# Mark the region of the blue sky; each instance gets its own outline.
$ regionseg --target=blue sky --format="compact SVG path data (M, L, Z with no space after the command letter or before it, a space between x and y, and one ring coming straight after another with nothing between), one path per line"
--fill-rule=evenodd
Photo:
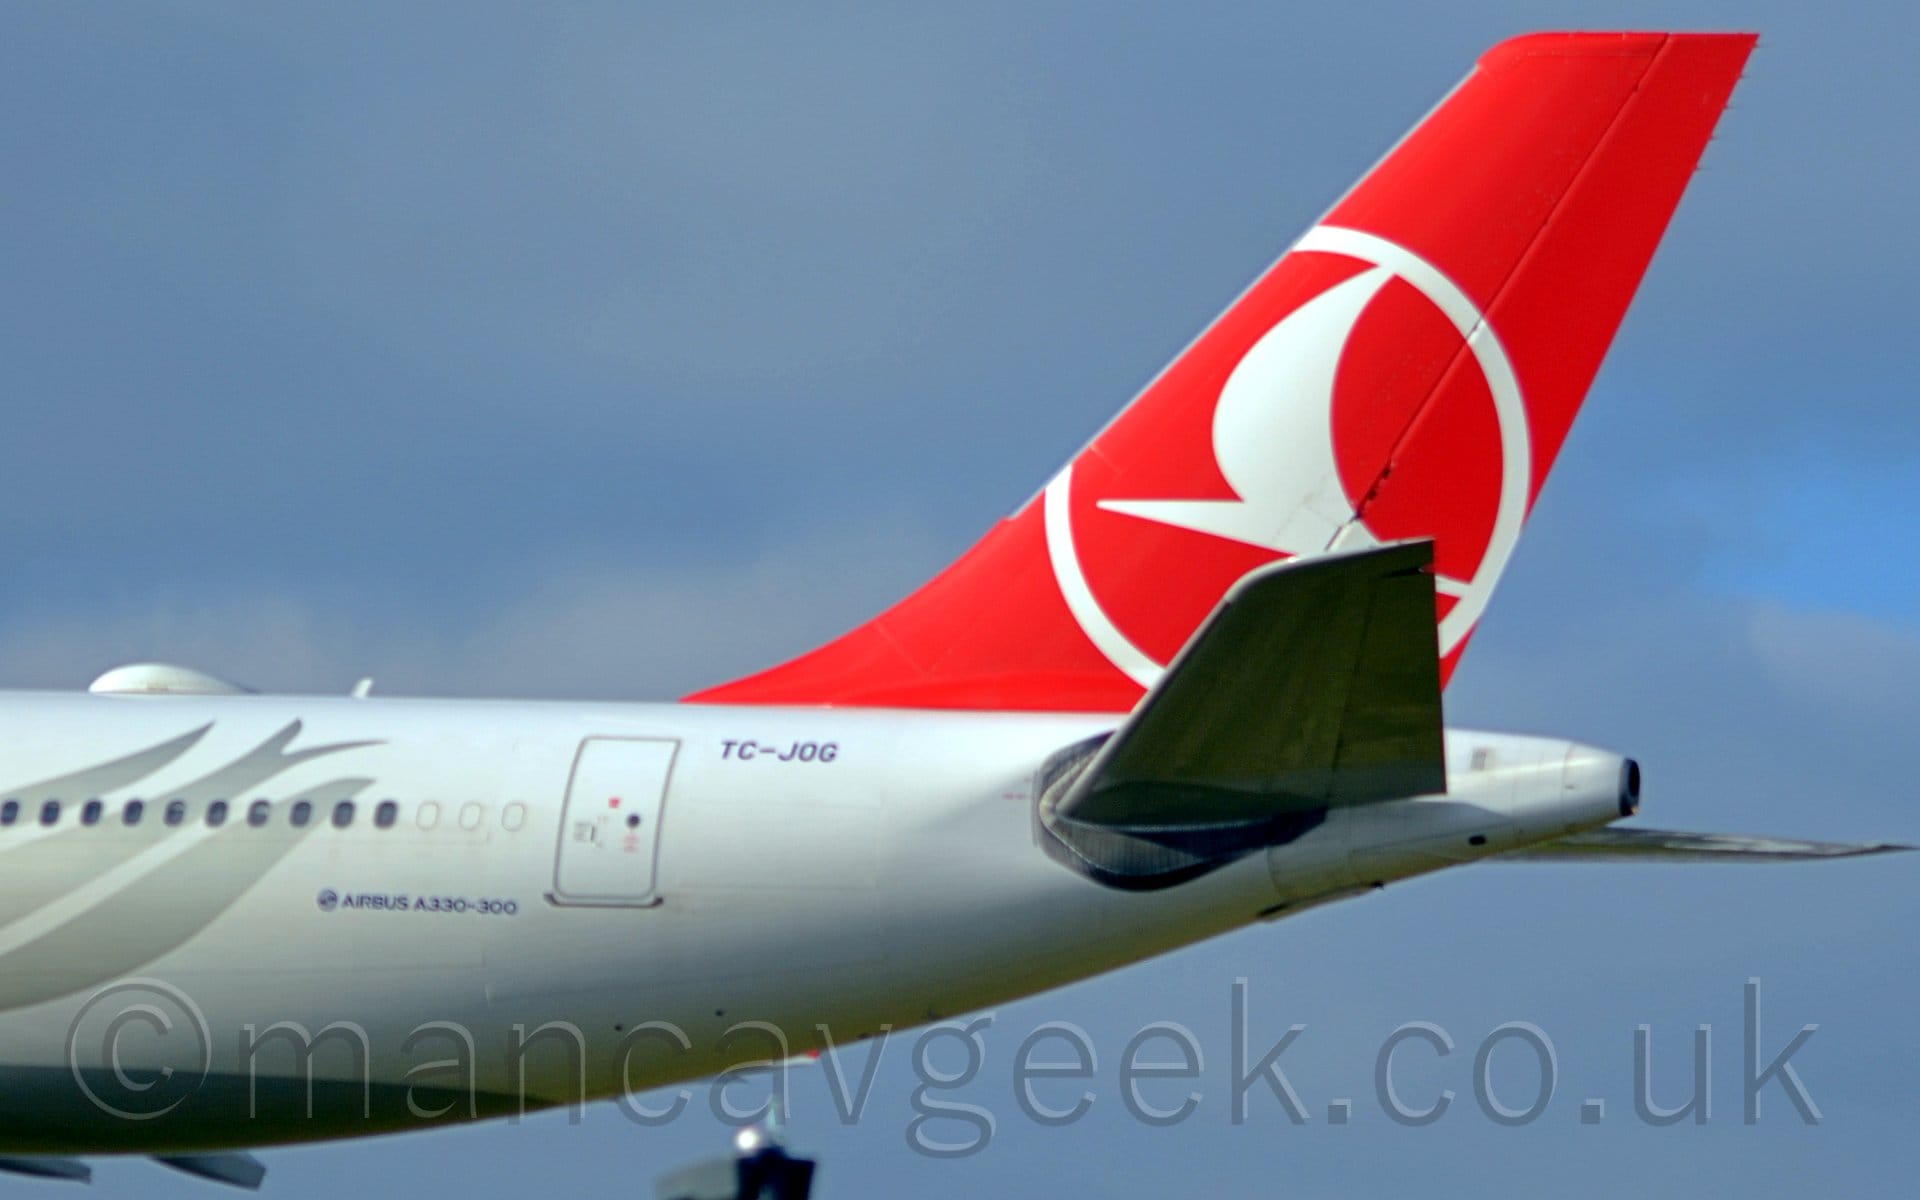
M1764 37L1447 700L1453 722L1569 735L1632 752L1648 766L1648 821L1681 827L1920 841L1909 750L1920 715L1920 415L1910 354L1920 253L1915 11L1897 4L1356 5L1309 15L1276 5L696 6L15 6L0 17L0 392L4 405L0 683L70 688L129 658L175 659L275 690L341 691L365 673L391 693L662 698L769 663L853 625L930 574L1020 500L1500 37L1542 26L1753 27ZM985 1153L940 1164L907 1151L908 1042L884 1060L867 1122L841 1129L817 1080L796 1083L795 1140L826 1160L821 1195L1163 1194L1537 1191L1571 1195L1907 1191L1916 1168L1915 865L1886 861L1773 870L1479 868L1254 931L999 1011L978 1096L1009 1116ZM268 1155L280 1196L523 1187L620 1196L725 1140L705 1117L648 1132L594 1111L579 1128L559 1119ZM1309 1026L1284 1061L1317 1118L1295 1128L1270 1103L1229 1124L1223 1060L1208 1062L1210 1103L1179 1129L1145 1132L1119 1112L1111 1063L1130 1030L1157 1018L1223 1031L1233 979L1251 981L1258 1032ZM1436 1020L1469 1045L1504 1020L1539 1024L1561 1052L1562 1092L1535 1126L1504 1130L1471 1110L1466 1062L1439 1065L1462 1110L1426 1130L1395 1127L1369 1106L1373 1049L1405 1020ZM1632 1027L1644 1021L1676 1062L1695 1023L1715 1025L1715 1119L1706 1127L1579 1126L1581 1098L1630 1112ZM1006 1066L1026 1029L1053 1018L1085 1025L1105 1051L1093 1115L1067 1131L1034 1129L1012 1109ZM1756 1128L1739 1123L1741 985L1763 979L1771 1055L1802 1022L1822 1027L1795 1061L1826 1118L1802 1129L1777 1091ZM102 1184L186 1191L142 1164L108 1164ZM1357 1099L1353 1125L1320 1119L1335 1096Z

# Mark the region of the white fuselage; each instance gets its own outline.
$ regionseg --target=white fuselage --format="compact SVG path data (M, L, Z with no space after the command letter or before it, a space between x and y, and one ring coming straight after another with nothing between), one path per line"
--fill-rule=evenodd
M0 832L0 1124L0 1153L161 1150L350 1135L617 1094L703 1076L773 1051L736 1027L762 1021L782 1031L790 1054L934 1020L1065 984L1297 907L1617 819L1621 759L1561 742L1454 731L1448 735L1449 794L1334 811L1306 835L1160 891L1117 891L1075 873L1043 852L1034 812L1034 774L1050 756L1117 723L1109 716L246 696L102 696L14 693L0 699L0 799L17 803ZM296 1114L274 1089L317 1080L323 1100ZM292 1048L334 1026L307 1061ZM162 1087L139 1081L171 1065Z

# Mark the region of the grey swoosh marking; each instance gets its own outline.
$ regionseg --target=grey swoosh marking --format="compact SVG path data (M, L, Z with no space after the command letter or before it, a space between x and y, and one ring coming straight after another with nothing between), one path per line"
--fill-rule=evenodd
M302 722L296 719L235 761L149 802L145 819L137 826L88 827L72 824L7 857L5 870L0 872L0 925L7 925L140 854L182 828L163 824L165 801L178 798L200 805L211 799L231 799L231 826L181 857L190 858L210 845L228 845L228 836L238 831L261 843L273 843L273 833L296 833L278 812L265 828L253 828L244 821L248 792L290 768L320 756L380 743L373 741L334 743L286 754L285 748L302 730ZM165 760L170 762L207 732L205 728L140 754L150 754L183 741L187 742ZM135 755L58 778L72 780L95 774L139 756ZM225 869L217 863L207 868L212 877L222 876ZM130 915L132 928L145 925L137 913ZM203 814L194 810L188 819L199 822ZM13 956L0 957L1 965Z
M231 824L46 934L0 957L0 1011L39 1003L126 975L186 943L234 904L305 838L327 827L328 809L339 801L352 799L374 783L369 777L338 778L298 794L315 805L314 822L303 829L290 826L285 814L293 799L275 800L268 824L255 828L245 822L245 809L237 805Z
M80 826L62 831L34 843L31 849L7 856L5 870L0 872L0 926L11 923L101 874L148 847L161 836L155 832L136 837L120 837L118 829L105 833Z
M0 875L0 924L7 924L142 851L167 833L156 807L142 826L104 830L71 824L32 844L31 850L8 855ZM60 799L70 812L82 799L117 791L149 776L175 761L201 741L213 727L210 722L190 732L121 757L8 791L6 796L20 798L24 808L21 821L34 821L38 804L48 799Z
M210 722L195 730L131 754L70 773L9 790L4 795L30 802L53 798L66 800L87 798L118 790L150 775L171 763L199 742L214 727Z
M286 753L286 747L301 733L303 721L296 719L239 759L169 793L163 799L184 799L194 803L217 799L241 800L244 794L270 779L295 766L315 758L352 749L381 744L377 739L336 743Z

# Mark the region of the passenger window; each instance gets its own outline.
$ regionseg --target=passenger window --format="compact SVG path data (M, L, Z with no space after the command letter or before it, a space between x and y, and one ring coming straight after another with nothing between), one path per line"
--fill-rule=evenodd
M82 808L82 823L88 825L97 824L103 812L103 803L97 799L91 799Z
M177 826L185 821L187 805L183 800L177 799L167 803L164 817L166 825Z
M269 801L262 799L254 802L250 805L247 818L249 826L258 827L266 825L270 817L271 805Z
M462 808L459 818L459 823L462 829L471 831L479 828L484 818L484 806L477 803L469 803Z
M355 807L351 801L340 801L333 810L332 823L337 828L346 828L353 822Z
M48 800L43 805L40 819L42 824L50 826L57 822L60 814L60 802L56 800Z
M417 825L424 830L430 830L436 827L440 816L440 809L437 802L427 801L419 805L416 818Z
M228 813L228 803L223 800L214 800L209 805L206 811L206 821L209 826L217 827L223 825Z
M397 803L391 800L387 800L380 803L376 810L375 819L376 826L383 829L392 827L397 819L398 809Z
M522 828L525 822L526 808L524 804L516 802L507 805L503 810L502 822L505 829L510 832L515 832Z
M144 803L138 799L132 799L127 802L123 809L123 823L128 826L133 826L139 824L143 816L144 810Z
M12 825L17 821L20 809L20 801L13 799L7 799L0 807L0 825Z
M296 802L290 810L290 823L296 827L305 827L309 822L312 815L312 804L308 801L303 799Z

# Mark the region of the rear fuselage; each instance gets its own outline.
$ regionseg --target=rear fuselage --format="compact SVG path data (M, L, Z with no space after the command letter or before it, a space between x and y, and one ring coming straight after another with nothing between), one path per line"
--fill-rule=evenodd
M1162 891L1116 891L1076 874L1044 854L1034 816L1035 773L1054 753L1113 726L1112 716L238 696L85 696L15 693L2 700L0 844L0 1152L64 1153L235 1145L357 1134L611 1095L709 1075L743 1061L843 1044L1049 989L1276 914L1617 817L1617 760L1553 741L1452 733L1450 795L1335 811L1306 835Z

